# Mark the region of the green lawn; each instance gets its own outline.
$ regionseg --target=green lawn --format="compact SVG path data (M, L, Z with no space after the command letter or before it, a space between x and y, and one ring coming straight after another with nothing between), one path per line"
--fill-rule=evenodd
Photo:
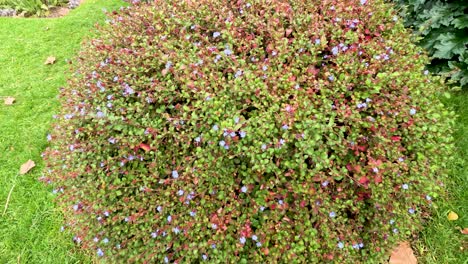
M89 0L65 17L56 19L24 19L0 18L0 97L11 96L16 97L16 103L12 106L5 106L1 97L0 106L0 263L78 263L90 262L73 245L70 234L59 232L62 224L60 215L54 208L52 190L36 180L42 175L43 163L40 156L47 143L46 136L52 120L52 115L57 112L59 106L56 98L59 87L65 85L69 66L65 61L76 54L85 35L89 35L95 23L104 20L103 8L116 9L124 4L121 0ZM36 161L37 167L30 173L22 176L18 175L20 165L30 159ZM48 56L54 56L58 59L54 65L43 65ZM8 194L13 186L7 213L2 217Z
M84 36L89 34L95 22L104 20L102 8L114 9L124 4L118 0L89 0L64 18L54 19L24 19L0 18L0 97L13 96L18 101L12 106L6 106L0 103L0 263L84 263L91 262L91 258L85 256L71 243L71 234L59 231L62 224L60 215L54 208L52 190L37 181L44 166L40 156L47 144L46 137L53 115L59 108L56 98L59 87L65 84L68 68L66 60L73 57L76 53ZM414 245L422 263L467 263L463 260L468 258L466 253L467 243L463 244L463 236L455 227L467 227L467 185L468 169L460 162L453 166L452 181L449 185L451 196L450 201L440 206L436 214ZM456 154L468 165L468 90L454 95L447 103L459 114L456 136L458 150ZM19 166L29 159L36 161L37 167L30 173L22 176L18 175ZM446 214L449 209L459 213L460 219L454 222L447 221ZM56 56L57 62L53 65L43 65L48 56ZM10 190L12 190L6 214L1 216Z

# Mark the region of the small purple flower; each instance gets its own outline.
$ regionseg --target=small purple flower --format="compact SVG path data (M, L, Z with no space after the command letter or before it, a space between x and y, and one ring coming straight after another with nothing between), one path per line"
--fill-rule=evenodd
M329 183L329 181L324 181L322 184L323 187L326 187Z
M177 179L179 176L178 172L176 171L178 170L173 170L172 173L172 177L175 179Z
M243 186L241 189L242 192L245 193L249 190L248 189L246 186Z
M257 241L258 237L255 235L253 235L252 238L252 240Z
M99 248L97 250L97 255L100 257L104 256L104 252Z
M365 103L358 103L357 106L358 109L366 108L367 106L367 104Z
M216 230L218 227L218 225L217 225L213 223L212 222L211 227L212 229Z
M98 111L96 115L98 118L103 118L105 115L103 112L99 111Z
M409 113L411 114L409 115L415 115L416 113L416 109L412 108L411 108Z
M284 201L280 199L281 200L278 200L279 205L283 205L284 203Z
M164 262L166 263L169 263L169 260L167 256L164 258Z
M129 222L129 218L127 217L125 217L124 220L125 222Z
M408 184L403 184L402 187L404 190L408 190L409 186Z
M105 244L107 244L109 241L109 239L107 238L105 238L101 241Z
M220 36L222 34L219 32L214 32L213 34L213 38L216 38Z
M115 144L116 143L116 139L112 137L107 140L112 144Z
M235 137L236 135L236 133L235 132L231 132L229 135L231 136L229 137Z
M200 143L201 141L201 137L196 137L195 140L195 142Z
M392 219L389 221L390 225L392 225L396 222L394 221L396 220Z
M106 211L102 214L104 214L104 216L109 217L109 215L110 215L108 211Z
M425 74L423 75L428 75L429 73L428 69L427 71L426 69L423 73Z
M398 233L399 232L397 228L395 228L391 231L393 231L393 233Z
M202 254L202 258L203 260L207 260L208 257L206 256L208 255Z
M280 145L284 145L285 144L285 140L284 139L280 139L279 143Z
M96 236L95 238L94 236L93 241L97 243L99 240Z
M242 236L239 240L241 244L245 244L246 240L246 238Z
M178 227L174 227L176 228L173 228L172 232L173 230L173 233L178 234L180 233L180 229Z
M329 213L329 216L332 218L336 217L336 213L332 211L332 212Z
M240 131L239 133L241 138L245 138L246 134L246 132L244 131Z
M379 171L379 169L377 168L372 168L372 170L374 173L378 173Z
M331 74L328 78L329 80L333 82L335 79L336 78L332 75Z
M353 249L359 249L359 245L358 244L354 244L353 246L352 244Z
M169 215L167 218L167 221L170 222L172 221L172 216Z
M266 144L262 144L261 148L262 150L266 150L267 149L267 145Z
M294 88L297 90L300 89L300 85L298 84L296 84Z
M216 244L213 243L211 246L212 249L216 249Z
M337 244L338 248L343 249L344 247L344 243L342 242L340 242Z
M52 139L52 137L49 133L47 136L47 141L51 141Z
M112 103L107 103L107 107L110 108L112 108L113 104L112 106Z
M277 51L272 51L272 55L273 57L277 55Z
M315 44L318 45L322 42L321 41L318 37L316 40L315 38Z
M238 70L235 74L235 78L240 78L238 77L242 76L242 74L243 74L241 70Z
M267 71L268 67L269 66L264 65L263 67L262 65L262 70L265 71Z
M409 208L408 211L410 214L414 214L415 212L415 210L413 208Z
M60 227L60 232L63 232L65 229L65 227L63 226Z
M195 217L196 213L197 212L191 211L189 212L191 213L189 213L191 217Z
M78 211L79 210L79 206L80 205L77 204L73 205L73 209L74 211Z
M363 248L364 246L364 244L362 242L358 244L359 248Z
M283 131L284 130L290 129L289 128L289 126L285 124L282 126Z
M256 246L259 247L263 246L262 245L262 243L260 242L256 242Z
M338 46L337 48L336 46L332 48L332 51L333 55L337 55L339 51L338 48Z
M184 193L184 191L182 190L180 190L176 193L180 196L182 196Z
M429 195L427 195L425 196L426 200L431 201L432 199L433 198Z
M232 52L227 46L225 50L224 49L224 53L227 57L228 56L232 55Z
M224 147L226 144L224 140L223 140L219 142L219 145L222 147Z
M366 4L367 0L360 0L361 5L362 5Z
M219 129L218 125L216 124L211 128L215 131L218 131Z
M152 232L151 235L152 238L156 238L157 237L157 233L156 232Z
M166 69L167 69L171 68L173 64L171 63L173 62L169 61L167 63L166 61L165 68Z

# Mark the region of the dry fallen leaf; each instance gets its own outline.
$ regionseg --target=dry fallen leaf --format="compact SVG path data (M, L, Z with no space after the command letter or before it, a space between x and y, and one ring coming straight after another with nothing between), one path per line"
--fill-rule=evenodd
M465 235L468 235L468 228L464 228L460 230L461 233Z
M51 56L47 58L44 64L48 65L49 64L54 64L56 60L56 58L52 56Z
M4 104L7 105L12 105L14 103L15 99L14 97L6 97L4 100Z
M27 173L33 168L35 167L35 165L34 161L30 160L27 161L27 162L22 165L21 166L20 170L20 174L23 175Z
M408 242L401 242L398 246L398 247L394 249L391 255L389 262L389 264L417 264L417 260L413 253L413 251L410 246Z
M450 211L447 216L447 217L449 221L454 221L458 219L458 216L455 212L451 211Z

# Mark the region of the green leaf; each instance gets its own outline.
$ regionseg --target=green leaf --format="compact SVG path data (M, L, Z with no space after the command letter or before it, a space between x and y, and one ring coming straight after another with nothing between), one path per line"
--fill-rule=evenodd
M433 56L437 58L450 59L454 55L458 55L463 53L466 49L465 45L468 44L468 35L462 33L455 34L457 33L447 33L439 36L438 39L441 42L437 44L433 47L437 50L436 51Z
M459 17L454 19L451 24L457 29L468 28L468 17L467 15L463 15Z

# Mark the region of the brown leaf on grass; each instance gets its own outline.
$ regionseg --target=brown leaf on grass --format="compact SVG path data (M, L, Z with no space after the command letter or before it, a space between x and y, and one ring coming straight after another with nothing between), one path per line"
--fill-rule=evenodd
M468 228L464 228L460 230L461 233L465 235L468 235Z
M35 165L34 161L30 160L27 161L27 162L22 165L21 166L20 170L20 174L23 175L27 173L33 168L35 167Z
M14 97L6 97L4 100L4 104L7 105L12 105L14 103L15 99Z
M394 249L391 255L389 262L389 264L417 264L417 260L408 242L405 241L400 243L397 248Z
M55 57L51 56L47 58L44 64L46 65L53 64L55 63L56 59Z

